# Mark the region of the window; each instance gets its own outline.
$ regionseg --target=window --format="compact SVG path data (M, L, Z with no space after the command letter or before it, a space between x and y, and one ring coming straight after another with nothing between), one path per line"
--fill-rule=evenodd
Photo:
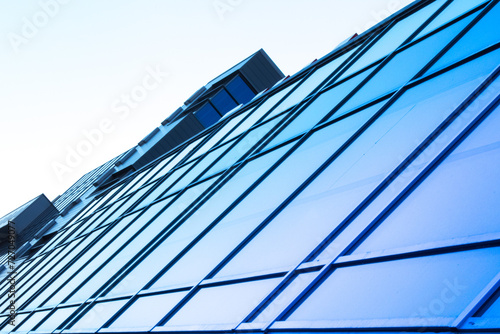
M229 92L236 100L238 104L244 104L250 101L255 95L255 94L248 86L243 80L240 76L237 76L226 85L226 88Z
M203 106L197 111L194 114L196 117L205 128L207 128L217 122L221 117L221 115L208 103L207 103Z
M210 99L212 103L221 115L223 115L238 105L231 97L227 92L225 89L221 89L218 93Z
M427 73L431 73L456 62L468 56L500 41L500 31L498 28L498 23L500 19L500 7L498 4L493 8L477 23L444 55L441 58Z
M199 325L215 325L226 324L225 328L229 329L239 323L278 283L279 279L271 279L247 282L235 284L205 288L202 289L165 324L168 326Z
M384 321L382 326L405 326L416 327L449 326L454 320L500 270L500 248L491 248L391 261L362 265L343 267L334 270L331 274L286 320L293 321L342 321L330 323L334 326L373 326L373 323L363 322L357 320L379 319Z

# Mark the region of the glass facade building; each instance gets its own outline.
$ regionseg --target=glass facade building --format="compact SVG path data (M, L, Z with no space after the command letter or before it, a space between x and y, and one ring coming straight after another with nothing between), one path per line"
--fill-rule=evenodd
M492 0L425 0L416 2L296 73L223 116L219 121L142 168L93 193L78 210L68 214L54 237L34 254L17 265L15 327L10 324L8 279L0 284L0 332L73 333L217 332L221 333L308 332L482 332L497 333L500 329L500 76L500 3ZM222 97L209 104L226 104L228 100ZM225 87L230 91L237 81Z

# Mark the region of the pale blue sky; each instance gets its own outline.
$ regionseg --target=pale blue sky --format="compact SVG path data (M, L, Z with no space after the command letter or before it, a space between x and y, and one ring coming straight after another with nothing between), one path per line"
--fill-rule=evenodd
M62 193L85 173L133 146L176 109L196 90L222 72L262 47L285 74L293 74L316 58L322 57L342 41L356 32L361 32L393 12L409 4L412 0L143 0L38 0L0 0L0 97L1 105L0 140L1 159L0 170L0 217L41 193L45 193L50 200ZM122 94L129 94L155 67L168 74L127 116L121 118L111 109ZM93 146L89 154L59 177L54 171L54 162L64 163L69 151L85 140L84 132L97 128L103 119L112 121L112 130Z

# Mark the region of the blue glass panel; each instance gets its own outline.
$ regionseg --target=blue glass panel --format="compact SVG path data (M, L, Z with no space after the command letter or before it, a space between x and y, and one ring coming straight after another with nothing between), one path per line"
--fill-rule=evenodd
M341 79L365 67L390 53L399 46L427 19L446 1L442 0L438 0L397 23L387 32L364 54L342 75Z
M223 115L238 105L224 89L220 90L217 94L210 99L212 103L219 112L222 116Z
M86 330L95 331L101 327L112 316L127 302L127 299L110 302L98 303L92 306L92 308L85 313L71 328L71 330Z
M203 126L206 128L217 122L221 117L217 112L211 105L207 103L201 108L197 111L194 114Z
M372 69L370 69L346 81L323 93L306 108L289 124L267 145L265 149L270 148L282 142L314 127L322 119L354 88L371 73Z
M64 308L59 308L37 328L37 331L47 332L51 332L59 328L59 326L78 308L76 307L68 307Z
M205 228L208 222L197 220L189 220L176 228L163 243L153 251L148 257L134 267L132 271L120 280L110 292L107 296L135 293L144 287L148 281L152 278L190 242L191 242L202 229ZM171 222L181 212L186 208L186 205L192 202L202 194L215 180L209 180L188 189L174 202L167 209L158 219L165 219L165 225Z
M113 322L109 328L116 329L136 329L145 327L149 328L156 325L187 293L188 292L177 292L175 293L170 293L166 294L142 297L137 300L119 317Z
M311 272L298 275L265 309L260 312L258 316L252 322L259 323L267 323L273 320L307 287L318 274L318 272Z
M397 89L404 85L411 79L447 44L477 15L477 13L462 20L442 31L399 53L392 59L359 91L337 112L337 116L344 114L346 112L389 92Z
M239 323L279 282L279 278L263 280L220 286L202 289L167 322L166 326L194 325L217 324L227 324L231 327Z
M432 31L448 22L465 13L471 9L487 1L485 0L455 0L445 8L430 24L425 27L422 31L415 39L417 39Z
M450 325L455 319L493 278L500 269L500 247L483 249L377 263L336 269L291 315L287 320L321 320L396 319L407 318L411 327L430 327L434 325Z
M237 76L230 82L226 86L226 88L233 97L237 100L238 104L244 104L252 99L256 95L248 86L241 77Z
M498 163L500 159L500 109L497 109L462 143L441 164L374 232L356 249L356 253L399 247L431 242L491 233L500 232L500 212L497 207L500 200L500 179L498 175Z
M500 42L500 29L498 29L498 23L500 20L500 5L498 4L491 10L446 53L427 73L431 73L437 70L454 63L476 52L496 43Z
M403 161L406 156L419 145L426 136L463 102L484 79L489 73L494 65L490 63L484 59L473 61L426 82L407 91L386 111L382 117L367 130L367 136L360 137L358 143L354 142L350 149L360 150L357 145L366 140L376 140L376 144L366 152L362 149L363 158L359 159L361 152L357 152L359 161L355 163L356 167L346 171L346 175L341 175L348 165L344 166L343 156L339 157L332 165L311 184L310 188L324 188L330 203L338 203L338 206L333 206L331 211L328 206L320 207L323 216L331 220L336 216L342 219L355 208L353 198L364 199L371 187L370 183L375 181ZM324 259L330 259L336 256L365 227L371 222L370 216L363 219L357 219L325 249L319 258ZM387 133L383 134L381 140L377 139L380 134L368 134L377 128L381 131L387 131L380 127L380 121L386 117L386 113L397 114L403 117L396 122ZM396 179L387 190L388 196L397 188L393 185L397 181L398 187L402 181ZM341 182L329 188L322 185L337 179ZM408 176L405 172L401 177L404 182ZM351 159L357 159L354 155ZM361 193L366 191L365 196Z

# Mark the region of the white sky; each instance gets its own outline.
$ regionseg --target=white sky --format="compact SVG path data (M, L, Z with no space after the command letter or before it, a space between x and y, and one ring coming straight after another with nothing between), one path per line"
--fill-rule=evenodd
M107 0L26 0L20 1L0 0L0 99L1 103L0 140L0 217L43 192L51 200L62 193L85 173L135 145L200 87L221 73L262 47L285 74L293 74L309 63L334 49L336 45L356 32L361 32L413 1L411 0ZM127 115L113 113L113 105L124 94L129 94L155 67L169 74ZM84 133L97 128L104 119L110 120L112 129L90 147L89 153L59 177L54 170L54 163L64 164L69 152L86 140Z

